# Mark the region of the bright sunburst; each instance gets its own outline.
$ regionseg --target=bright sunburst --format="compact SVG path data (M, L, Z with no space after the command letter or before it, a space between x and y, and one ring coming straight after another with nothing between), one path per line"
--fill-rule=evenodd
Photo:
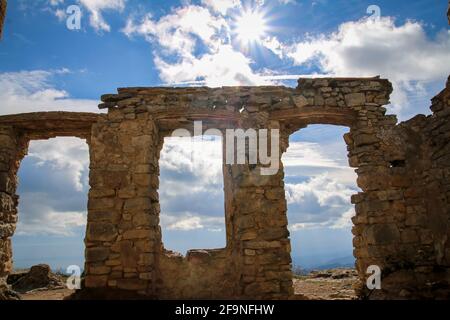
M239 41L243 44L248 45L255 42L260 42L266 34L267 30L267 25L265 17L263 13L257 10L245 10L241 15L236 18L235 23L235 32Z

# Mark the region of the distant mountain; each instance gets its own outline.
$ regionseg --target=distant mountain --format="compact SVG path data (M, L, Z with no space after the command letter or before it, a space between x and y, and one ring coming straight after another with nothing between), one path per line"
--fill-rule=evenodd
M315 269L322 270L328 269L343 268L354 268L355 266L355 258L352 256L347 256L339 258L333 259L324 264L320 264L320 265L314 267Z
M328 260L322 257L306 257L298 258L300 257L294 259L294 269L301 270L303 274L303 272L308 272L312 270L322 270L340 268L354 268L355 264L355 258L351 255L346 255L341 257L335 258Z

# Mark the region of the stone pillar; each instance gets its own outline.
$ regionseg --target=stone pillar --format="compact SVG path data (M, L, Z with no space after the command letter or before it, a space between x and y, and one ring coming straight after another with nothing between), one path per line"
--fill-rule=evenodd
M445 89L432 99L432 104L431 108L433 115L428 118L429 122L423 131L425 134L424 141L428 142L430 149L425 149L424 156L430 167L429 171L423 171L424 181L427 186L427 192L421 192L425 196L427 210L426 223L428 238L427 236L428 243L431 247L432 254L431 257L436 266L427 268L433 272L433 283L434 295L440 298L446 299L450 299L450 134L450 75Z
M161 237L158 214L159 210L157 189L158 185L158 135L152 117L146 113L128 114L116 109L111 109L106 117L93 126L90 153L91 161L89 201L88 206L88 223L86 237L86 270L85 289L119 289L150 296L154 289L153 285L155 256L160 250Z
M284 190L284 174L281 159L282 152L279 152L279 159L280 167L277 173L273 175L261 175L262 165L227 165L232 194L232 204L229 205L232 212L232 247L239 277L240 297L256 299L280 299L287 298L293 294L289 235L287 227L287 208ZM278 129L278 123L274 123L260 128Z
M359 297L370 296L366 286L367 268L372 265L378 266L383 271L383 277L387 275L389 267L403 259L397 253L403 234L402 229L398 226L398 221L404 218L405 210L405 202L402 188L409 183L408 178L403 172L404 168L392 168L397 158L393 155L383 152L383 128L393 128L396 123L396 117L385 116L386 109L379 106L368 104L362 110L358 111L356 122L352 126L349 134L344 137L349 149L349 163L351 167L355 167L358 175L357 184L363 191L352 197L352 202L355 206L356 215L352 219L354 226L352 230L354 237L353 241L356 266L360 280L357 290ZM402 155L398 160L404 160ZM383 279L383 286L387 284Z
M358 184L363 191L351 198L356 207L356 215L353 220L354 245L358 271L362 280L358 291L360 296L373 299L410 299L427 298L431 299L448 298L450 290L449 248L448 237L450 233L448 190L450 176L448 138L445 134L448 130L448 92L444 91L434 99L432 109L434 113L431 117L419 116L395 126L395 117L384 116L384 109L379 109L381 113L366 107L367 112L359 112L358 119L346 139L350 150L350 164L358 168ZM382 272L382 289L370 292L365 285L366 271L369 265L378 265ZM370 122L374 127L367 126Z
M7 1L5 0L0 0L0 40L2 36L3 27L6 16Z
M448 10L447 11L448 22L450 25L450 2L449 0Z
M4 282L7 276L12 270L12 255L11 238L15 230L17 219L17 213L18 197L16 194L17 182L17 173L21 160L25 155L27 151L28 142L14 131L12 127L0 126L0 285Z

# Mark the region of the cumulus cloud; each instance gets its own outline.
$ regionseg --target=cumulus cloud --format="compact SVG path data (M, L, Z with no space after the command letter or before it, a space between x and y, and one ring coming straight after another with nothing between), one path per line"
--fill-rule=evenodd
M181 231L188 231L200 229L205 229L211 232L219 232L224 231L224 223L223 218L203 216L191 213L186 213L182 216L177 216L163 215L161 218L161 223L162 227L168 230Z
M2 101L0 108L0 114L2 115L26 112L47 111L66 111L89 112L98 112L98 101L85 99L75 99L71 98L68 92L57 88L52 82L53 76L64 74L69 72L66 68L59 70L52 70L48 71L44 70L25 71L0 73L0 86L2 89L0 92L0 101Z
M341 168L342 166L336 161L324 155L325 148L323 148L320 144L313 142L305 142L300 141L296 142L291 142L289 145L288 151L284 154L282 159L284 166L288 167L303 166L313 166L331 168Z
M194 139L186 138L167 138L160 156L161 176L160 182L161 222L164 230L180 231L199 230L203 229L211 231L216 230L224 231L224 210L221 141L217 139L203 141L198 137ZM333 130L335 138L325 146L311 141L292 141L287 153L284 154L282 159L286 175L286 194L290 227L292 231L308 228L345 228L351 225L351 217L355 212L350 200L351 195L357 193L356 174L347 164L345 144Z
M413 93L418 90L424 90L423 83L434 81L443 81L450 71L450 30L443 31L437 35L435 39L430 39L427 35L422 24L412 21L408 21L402 25L396 25L394 19L390 17L383 17L379 19L365 19L343 23L336 32L309 37L305 40L283 48L283 54L290 58L298 65L316 65L324 72L332 76L354 76L359 77L380 75L388 78L394 83L395 89L392 99L396 112L402 111L402 108L408 107L408 94Z
M202 0L202 4L203 4L211 8L215 11L221 13L219 14L225 15L230 9L240 7L242 5L240 0ZM289 1L291 0L286 0Z
M35 201L46 195L38 193L36 194L25 194L22 198L23 203L27 204L31 202L35 202L32 207L25 205L21 207L21 209L16 231L15 235L41 235L64 236L74 236L76 228L83 227L87 224L86 212L56 212L52 210L52 208Z
M82 180L83 176L83 172L87 171L89 166L89 153L87 143L80 139L72 138L57 138L57 139L33 141L30 145L29 149L28 156L34 158L36 167L41 167L49 164L54 170L63 170L71 181L76 191L83 191L83 189L86 185L86 181Z
M286 196L288 208L289 229L294 232L299 230L325 228L343 229L352 225L351 218L354 214L354 207L350 201L351 196L359 191L356 182L357 176L353 169L348 166L347 149L342 136L349 129L326 125L313 125L300 130L291 136L288 150L283 155L282 159L285 172Z
M34 234L73 235L75 228L82 226L86 223L86 209L88 184L87 180L89 164L88 148L85 141L73 138L59 138L46 141L31 141L28 156L23 160L19 173L20 184L18 192L20 196L18 234ZM41 70L0 73L0 101L2 101L0 108L0 115L45 111L83 111L98 112L97 101L70 98L69 93L57 87L54 83L55 76L64 76L72 71L66 69L45 71Z
M261 85L268 84L267 79L260 75L254 73L250 65L251 61L242 53L234 50L230 45L222 45L216 53L205 54L199 58L186 58L175 64L168 63L159 57L155 57L155 62L160 72L160 76L163 81L170 84L199 80L206 85L212 87L239 85Z
M162 170L170 171L174 173L188 173L203 185L222 183L222 143L220 137L205 136L192 138L186 137L171 137L165 139L160 159L160 166Z
M23 161L19 173L19 188L18 192L20 196L19 207L19 221L16 233L20 235L32 235L41 234L67 236L74 235L77 228L85 226L86 222L86 213L89 163L88 148L86 142L80 139L70 138L59 138L46 141L34 141L30 142L29 154Z
M65 0L49 0L50 5L55 6L59 5L65 2L63 1Z
M154 63L160 74L160 78L165 82L170 84L189 83L201 83L213 87L224 85L251 85L268 84L267 80L253 71L251 66L252 60L231 45L231 30L230 23L221 15L215 12L214 8L222 10L239 4L229 1L218 2L214 1L207 1L208 7L190 5L174 9L171 13L156 20L150 15L145 16L139 23L129 18L126 26L122 31L129 37L136 35L144 36L147 40L155 45L154 56Z
M224 199L222 165L222 143L219 137L206 136L193 138L183 137L176 137L166 138L161 153L160 162L161 176L159 189L161 209L161 223L163 230L179 231L202 230L210 232L225 232ZM225 233L222 238L225 240Z
M354 215L354 209L350 201L350 196L357 192L350 186L340 183L336 180L329 177L327 173L324 173L297 184L286 183L286 196L291 230L295 231L306 228L328 227L335 228L341 228L349 226L351 222L350 218Z
M192 56L193 52L198 44L202 43L206 45L208 49L213 50L218 48L222 41L221 35L222 29L227 28L227 24L223 18L212 14L207 8L190 4L189 6L177 8L171 13L162 17L156 22L151 15L146 15L138 25L132 20L128 20L126 27L122 31L128 36L135 34L146 36L148 40L154 40L164 49L181 56Z
M353 169L348 166L347 152L345 144L339 135L336 137L330 137L322 136L323 142L300 141L290 142L287 152L282 155L282 160L285 171L285 177L288 179L296 179L300 177L312 177L327 172L328 176L333 179L347 185L355 185L357 176ZM312 135L312 131L308 129L307 129Z
M111 28L109 24L105 20L103 16L103 11L107 10L116 11L124 11L127 0L78 0L78 4L79 3L86 8L89 12L89 22L92 27L97 31L102 31L109 32ZM65 10L59 8L55 10L54 14L61 20L65 17ZM64 4L64 0L49 0L49 4L54 7L60 6ZM71 5L74 3L70 3Z
M126 0L79 0L81 4L85 6L90 12L90 22L91 26L97 30L105 31L110 32L110 25L107 23L105 21L102 14L102 11L107 10L111 10L122 11L125 7Z

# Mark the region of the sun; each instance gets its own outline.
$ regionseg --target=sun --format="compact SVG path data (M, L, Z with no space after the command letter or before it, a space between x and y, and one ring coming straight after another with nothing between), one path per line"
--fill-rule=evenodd
M265 17L263 13L257 10L245 10L241 15L236 18L235 23L235 32L239 41L244 44L248 44L256 42L260 42L266 34L267 30L267 23Z

